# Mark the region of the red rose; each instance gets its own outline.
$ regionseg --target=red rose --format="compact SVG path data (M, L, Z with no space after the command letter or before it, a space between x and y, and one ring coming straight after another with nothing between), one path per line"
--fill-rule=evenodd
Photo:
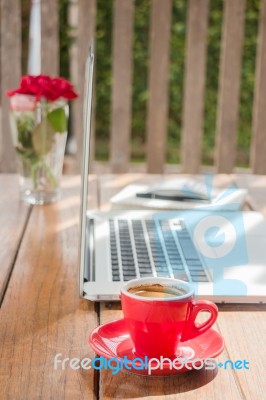
M21 89L17 90L17 93L23 94L27 94L34 95L36 94L36 89L34 85L34 82L33 77L27 76L29 77L25 76L23 78L22 76L20 88Z
M44 75L40 75L39 77L38 75L36 81L37 79L38 93L38 97L44 97L48 100L52 101L56 100L56 97L53 90L52 83L52 79L48 76Z
M52 80L54 91L58 97L62 97L66 99L73 99L77 97L77 95L75 92L72 84L63 78L55 78Z
M46 75L33 76L30 75L21 77L20 87L12 91L7 92L7 94L10 98L16 94L24 94L36 96L36 100L38 100L42 97L46 98L49 101L54 101L60 98L63 98L69 100L76 98L78 96L75 92L72 84L68 81L62 78L52 78Z

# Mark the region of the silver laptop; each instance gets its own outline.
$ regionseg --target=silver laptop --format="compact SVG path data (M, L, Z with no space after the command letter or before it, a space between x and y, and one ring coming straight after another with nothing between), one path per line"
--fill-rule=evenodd
M121 286L128 280L139 277L155 276L176 278L191 282L195 287L196 294L200 298L210 299L216 302L261 303L266 301L266 224L262 214L251 211L246 212L225 210L220 207L207 206L198 210L167 211L119 210L107 212L92 212L88 203L88 180L90 156L91 114L94 56L91 48L87 59L84 110L84 134L81 203L80 271L79 282L80 296L89 300L118 300Z

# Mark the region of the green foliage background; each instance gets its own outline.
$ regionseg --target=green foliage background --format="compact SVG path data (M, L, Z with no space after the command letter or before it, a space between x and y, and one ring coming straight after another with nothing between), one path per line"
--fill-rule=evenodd
M111 58L112 50L113 0L97 0L96 55L96 153L97 159L108 159L112 82L112 62ZM145 125L148 93L147 89L149 50L149 23L151 0L135 0L133 53L132 130L132 161L142 161L145 157ZM188 4L188 0L173 0L169 76L169 113L168 130L167 161L171 163L179 163L180 153L180 140L182 120L182 106L185 53L186 21ZM248 165L250 144L255 65L259 10L260 0L246 0L245 33L243 53L240 105L239 115L237 164L243 166ZM207 57L205 103L204 116L203 155L202 163L212 165L214 154L217 100L219 73L219 65L223 11L223 0L209 0L209 19ZM69 68L68 49L71 44L70 33L67 23L67 8L70 0L60 0L60 71L61 75L69 78ZM26 10L29 1L21 0ZM26 27L24 23L23 34L25 38Z

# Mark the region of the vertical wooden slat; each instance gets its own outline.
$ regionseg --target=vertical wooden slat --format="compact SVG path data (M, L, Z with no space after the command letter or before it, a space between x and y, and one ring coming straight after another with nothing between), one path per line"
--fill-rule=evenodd
M69 29L71 37L71 44L69 48L69 68L70 78L71 82L78 91L79 72L78 69L79 62L78 61L78 47L77 42L78 20L78 0L70 0L68 6L68 21ZM68 136L67 149L68 153L76 156L77 151L76 130L79 123L79 119L77 115L78 111L77 104L78 100L75 100L75 102L71 102L70 107L70 129L72 136ZM75 165L76 168L76 162Z
M2 52L1 54L2 48L1 50L2 34L1 28L2 26L2 17L1 19L2 11L2 7L1 0L0 1L0 171L1 173L2 154L3 143L2 140L2 100L2 72L1 74L2 68L2 61L1 63L2 57Z
M59 13L58 0L42 0L41 3L41 74L47 74L53 76L57 76L59 72L59 56L60 58L59 49Z
M185 79L183 107L183 121L181 147L181 156L182 170L187 173L197 173L201 162L201 145L203 121L204 101L205 76L206 56L207 33L208 23L208 0L189 0L188 5L187 32L186 43Z
M77 40L77 55L78 61L77 65L78 75L78 79L75 83L79 96L79 98L72 103L74 118L73 129L77 144L77 171L80 171L83 140L83 104L84 90L85 68L86 60L88 56L89 46L92 42L93 37L94 37L96 21L96 0L78 0L78 17ZM93 134L92 132L91 140L93 140Z
M68 9L68 23L70 31L71 39L71 44L69 50L69 62L70 74L72 83L76 85L78 81L78 49L77 45L78 29L78 0L69 0Z
M151 173L158 173L163 172L165 160L167 129L168 105L168 69L169 59L170 37L172 0L152 0L151 18L150 39L150 58L149 81L149 96L147 122L147 170Z
M113 38L113 49L112 53L113 71L112 107L111 116L111 132L110 155L110 159L112 171L117 173L126 172L130 153L129 148L131 128L131 103L132 81L132 44L134 0L115 0L114 7Z
M2 34L1 29L2 24L1 17L2 13L1 15L1 0L0 1L0 95L2 92L2 85L1 87L2 83L1 82L2 78L1 69L2 67L1 58L2 60L1 55L1 43L2 37L1 39ZM0 99L0 127L1 125L1 97ZM0 144L1 142L1 133L0 134ZM0 153L1 155L1 151ZM0 130L1 131L1 128Z
M235 162L238 116L240 89L242 49L244 33L245 0L224 0L224 11L222 35L219 87L216 134L216 165L218 172L231 173L233 169Z
M265 75L266 67L266 0L261 0L261 7L259 27L256 67L255 90L253 110L253 133L251 149L251 163L252 171L257 174L266 174L266 73Z
M1 0L1 62L1 74L0 78L1 82L1 114L0 141L0 172L16 172L16 156L12 141L9 123L8 100L6 96L6 91L14 88L18 86L21 74L21 15L20 0Z

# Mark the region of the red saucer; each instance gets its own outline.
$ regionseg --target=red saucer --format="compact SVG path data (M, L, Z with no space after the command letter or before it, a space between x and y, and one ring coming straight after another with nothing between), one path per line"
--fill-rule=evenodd
M129 361L127 364L128 368L123 369L136 374L156 376L170 375L195 369L199 369L205 359L217 357L222 351L224 347L224 341L220 334L214 330L210 329L201 335L193 339L181 343L178 349L177 354L173 356L173 359L178 358L186 359L186 363L179 361L175 362L176 368L171 368L170 363L164 362L162 369L158 368L148 372L148 369L139 369L144 362L144 357L140 358L134 352L134 346L127 330L126 324L124 319L120 319L102 325L96 328L91 334L88 339L90 345L97 355L105 357L107 359L115 358L121 360L125 357L131 361L138 358L138 360L134 361L134 365ZM156 365L156 361L152 365Z

